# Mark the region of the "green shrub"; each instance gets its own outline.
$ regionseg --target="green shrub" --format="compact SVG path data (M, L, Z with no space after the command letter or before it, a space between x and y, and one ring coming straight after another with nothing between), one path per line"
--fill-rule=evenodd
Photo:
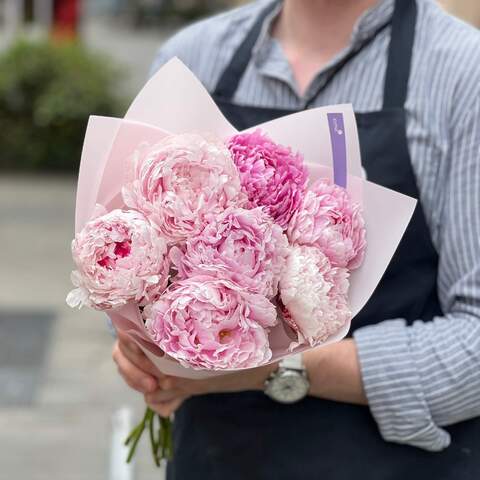
M78 167L86 124L90 114L116 116L123 114L123 107L118 94L118 80L122 73L102 56L90 52L77 43L57 44L46 42L19 41L0 57L0 169L25 170L72 171Z

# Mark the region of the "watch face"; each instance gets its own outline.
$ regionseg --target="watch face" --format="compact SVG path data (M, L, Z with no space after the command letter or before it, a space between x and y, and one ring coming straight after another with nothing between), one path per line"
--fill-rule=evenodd
M285 370L287 371L280 372L269 382L267 387L266 392L272 399L282 403L293 403L299 401L307 395L309 387L309 384L304 375L297 371L291 370Z

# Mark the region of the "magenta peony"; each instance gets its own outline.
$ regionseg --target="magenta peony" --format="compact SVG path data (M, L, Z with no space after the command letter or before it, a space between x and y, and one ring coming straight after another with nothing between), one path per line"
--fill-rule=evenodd
M268 339L268 329L277 323L276 309L272 303L262 295L249 293L232 282L224 279L216 279L206 276L197 276L174 283L155 304L145 307L146 329L154 342L167 354L185 366L214 370L256 367L270 361L271 355Z
M115 210L108 213L101 207L97 207L96 217L89 221L72 242L72 255L77 268L72 274L72 282L77 288L68 293L67 302L70 307L81 307L85 305L100 310L104 310L120 306L130 301L143 303L155 301L167 286L169 269L166 243L142 214L134 211Z
M293 215L287 230L287 235L291 243L297 245L310 245L319 248L328 258L333 266L346 267L351 270L359 267L363 260L366 244L365 224L360 206L352 201L347 191L327 180L319 180L313 184L306 194L300 209Z
M312 346L322 342L342 328L352 316L347 304L348 280L349 274L346 268L332 267L327 257L315 247L301 246L292 246L280 282L280 297L285 314L284 319L298 335L298 342L292 344L291 348L307 342Z
M227 149L222 142L208 140L197 134L171 135L159 143L139 153L135 161L134 181L123 189L123 197L126 205L143 213L170 243L181 241L199 232L203 226L205 214L219 212L231 205L241 205L246 199L241 190L239 174Z
M280 274L285 262L287 253L288 241L281 228L260 208L249 210L232 207L217 215L209 216L205 227L199 235L189 238L183 246L171 248L170 255L172 262L177 268L180 278L186 278L198 274L204 274L220 278L229 278L240 286L245 288L254 293L259 293L271 298L277 294Z
M294 154L291 149L275 143L259 131L251 133L242 133L231 138L228 145L235 164L239 170L242 186L248 197L251 207L261 206L265 207L268 214L285 230L294 211L298 209L303 199L308 178L306 169L303 164L303 157L299 154Z

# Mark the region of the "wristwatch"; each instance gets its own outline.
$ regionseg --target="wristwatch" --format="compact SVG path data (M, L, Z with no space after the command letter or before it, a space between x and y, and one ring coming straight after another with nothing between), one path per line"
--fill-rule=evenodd
M296 354L280 361L279 368L271 374L265 382L264 389L265 394L272 399L278 402L288 404L297 402L304 398L308 393L310 385L305 367L304 367L301 354Z

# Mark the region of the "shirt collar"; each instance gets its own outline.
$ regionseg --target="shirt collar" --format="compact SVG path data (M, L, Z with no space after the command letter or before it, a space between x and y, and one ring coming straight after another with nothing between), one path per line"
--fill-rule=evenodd
M273 23L281 11L282 6L282 2L279 2L265 19L259 36L252 51L252 58L261 73L270 76L283 80L290 84L294 84L291 71L289 66L285 59L281 48L277 41L271 36L271 31ZM325 67L327 69L337 62L353 48L367 39L377 31L379 27L390 19L392 15L394 7L394 0L379 0L378 3L365 12L357 21L353 30L350 43L346 49L333 59L331 63Z
M377 4L365 12L358 20L355 25L352 33L351 42L354 43L365 40L375 33L380 26L388 21L392 16L394 8L394 0L380 0Z
M252 57L256 62L260 62L265 59L270 51L273 38L271 36L271 31L274 21L281 12L283 2L277 2L272 11L265 19L262 26L259 36L253 48L252 53Z

